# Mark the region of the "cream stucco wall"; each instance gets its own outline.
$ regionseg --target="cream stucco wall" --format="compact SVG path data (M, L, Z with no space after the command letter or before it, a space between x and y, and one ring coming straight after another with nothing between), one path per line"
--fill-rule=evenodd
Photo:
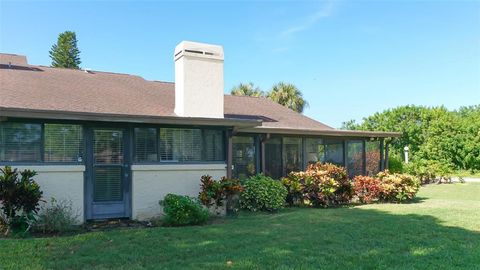
M217 179L226 175L226 164L200 164L190 165L186 164L178 165L171 165L164 164L160 165L132 165L132 219L143 220L163 214L159 202L166 194L171 193L183 195L187 195L197 197L200 190L200 176L208 174Z
M224 62L223 49L221 46L187 41L184 41L176 46L174 55L175 65L175 112L178 116L191 117L224 118Z
M81 165L44 165L40 166L14 166L20 170L28 169L34 170L39 174L33 178L40 186L40 187L43 192L43 200L50 202L51 198L53 197L58 200L62 200L62 199L71 201L73 209L78 215L78 223L83 223L84 219L84 176L85 166Z

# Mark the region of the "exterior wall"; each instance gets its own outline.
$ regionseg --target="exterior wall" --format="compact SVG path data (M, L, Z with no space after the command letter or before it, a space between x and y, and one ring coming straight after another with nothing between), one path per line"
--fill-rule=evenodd
M173 164L171 165L162 164L158 165L132 165L132 219L143 220L163 214L159 202L166 194L171 193L196 197L200 191L200 176L208 174L217 179L226 175L226 164Z
M63 199L71 201L73 209L78 215L78 222L79 224L84 222L84 176L85 166L81 165L54 165L26 166L21 165L17 166L11 166L20 170L28 169L36 171L39 174L33 178L40 186L40 187L43 192L43 200L49 203L52 197L58 200L62 200Z

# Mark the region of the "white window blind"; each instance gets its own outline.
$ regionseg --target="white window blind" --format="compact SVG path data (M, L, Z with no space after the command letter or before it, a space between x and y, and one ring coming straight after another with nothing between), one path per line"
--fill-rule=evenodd
M67 124L44 124L44 162L82 162L83 137L81 125Z

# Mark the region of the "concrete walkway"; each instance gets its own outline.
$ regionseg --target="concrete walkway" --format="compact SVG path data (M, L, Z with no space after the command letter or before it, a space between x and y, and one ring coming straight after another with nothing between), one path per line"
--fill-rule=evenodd
M475 183L480 183L480 178L466 177L463 178L465 182L470 183L474 182ZM458 178L459 177L452 177L452 181L455 182L460 182Z

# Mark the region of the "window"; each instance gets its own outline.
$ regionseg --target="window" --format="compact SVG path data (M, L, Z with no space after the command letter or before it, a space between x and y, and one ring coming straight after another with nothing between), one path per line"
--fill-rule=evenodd
M134 129L134 160L137 162L206 162L225 161L225 139L223 130L207 129L168 128L139 127Z
M377 174L380 170L380 165L381 161L380 150L381 149L380 144L381 142L378 140L374 141L367 141L366 144L366 174L369 175L373 175Z
M0 161L15 161L32 162L41 161L41 138L42 126L41 124L21 123L4 122L0 124Z
M347 170L350 177L352 177L356 175L360 175L364 174L363 171L364 162L363 157L363 141L355 140L357 141L348 141L347 146L347 155L348 159L347 166Z
M225 153L224 149L225 147L224 134L222 130L203 130L203 140L204 140L203 144L204 161L225 161Z
M325 149L325 163L330 163L341 166L344 166L344 146L342 141L326 141L324 145Z
M80 125L64 124L44 124L44 162L82 162L82 148L83 139L82 128Z
M325 148L323 144L323 140L318 138L307 138L306 140L306 144L307 162L308 164L320 162L322 163L325 162Z
M201 129L184 129L162 128L160 131L160 157L161 161L179 162L190 161L201 161L202 157L201 148L202 144Z
M157 151L158 153L157 141L158 143L157 128L135 128L134 133L135 153L134 160L140 162L154 162L158 160L158 156Z
M302 138L284 137L283 142L283 157L284 163L285 175L293 171L299 171L303 170L303 153Z

